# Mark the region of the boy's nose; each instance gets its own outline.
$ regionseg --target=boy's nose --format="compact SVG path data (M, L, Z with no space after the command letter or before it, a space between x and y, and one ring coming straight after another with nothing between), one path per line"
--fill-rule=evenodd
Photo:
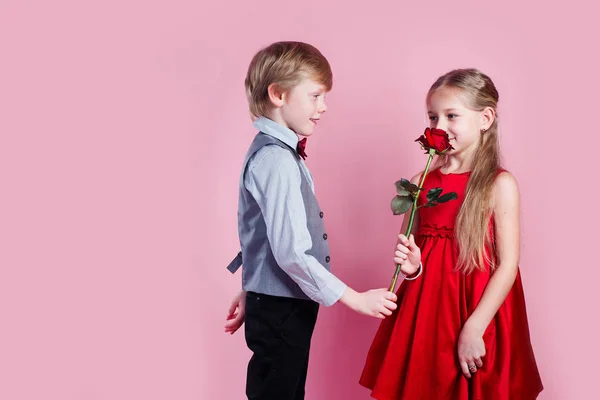
M323 113L327 111L328 108L326 104L325 97L321 98L319 104L320 102L318 109L319 113Z

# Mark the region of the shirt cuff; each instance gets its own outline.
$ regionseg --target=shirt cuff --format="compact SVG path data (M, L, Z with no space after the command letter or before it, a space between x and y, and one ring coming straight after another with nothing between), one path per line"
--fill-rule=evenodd
M317 301L323 305L327 307L331 306L337 302L342 296L345 292L347 288L347 285L334 275L330 274L330 279L326 287L324 287L320 292L316 293Z

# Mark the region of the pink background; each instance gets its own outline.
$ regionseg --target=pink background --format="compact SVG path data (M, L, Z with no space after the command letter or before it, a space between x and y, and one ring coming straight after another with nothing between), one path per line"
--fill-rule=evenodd
M333 266L338 275L357 290L386 286L392 273L391 254L401 219L390 215L389 202L394 193L393 181L422 169L424 158L413 141L425 126L424 93L436 77L456 67L479 67L494 79L500 91L501 134L506 166L518 177L522 194L523 232L522 267L533 343L546 389L540 399L597 399L598 265L596 254L598 223L595 161L599 144L597 126L598 105L597 12L580 2L460 2L236 1L1 1L0 17L0 400L242 399L248 353L241 332L230 338L222 331L227 305L240 285L240 275L231 276L224 268L238 250L236 213L239 168L253 134L242 86L248 62L257 49L275 40L303 40L318 46L331 62L336 78L327 113L307 148L331 240ZM368 391L356 384L378 322L336 306L321 311L314 339L307 390L309 399L368 399Z

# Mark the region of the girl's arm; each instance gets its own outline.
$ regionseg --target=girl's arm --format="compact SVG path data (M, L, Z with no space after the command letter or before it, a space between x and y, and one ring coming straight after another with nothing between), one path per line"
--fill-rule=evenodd
M520 252L520 218L519 195L517 183L514 177L509 172L502 172L496 179L493 190L492 203L495 226L495 238L498 260L497 268L490 280L478 305L466 323L471 328L483 334L489 324L506 298L513 285L517 275Z
M406 231L410 217L410 211L411 213L410 209L409 211L405 213L401 227L400 234L402 234L406 233ZM412 232L416 232L418 228L419 224L419 213L417 210L413 223ZM422 172L421 172L411 178L410 182L418 186L420 182L419 182L421 178Z
M489 324L506 298L514 283L518 269L520 243L519 198L519 194L516 181L512 175L503 171L495 180L492 197L492 204L495 226L495 240L498 259L498 265L489 282L479 303L465 324L458 339L458 359L463 374L468 378L484 365L482 358L486 353L483 335Z
M404 216L394 256L394 262L401 265L401 272L406 275L411 276L417 272L421 261L421 252L414 242L414 237L409 236L408 238L404 235L408 226L410 215L410 209ZM419 214L417 210L413 221L412 232L416 232L419 226ZM419 173L410 180L412 184L419 185L422 173Z

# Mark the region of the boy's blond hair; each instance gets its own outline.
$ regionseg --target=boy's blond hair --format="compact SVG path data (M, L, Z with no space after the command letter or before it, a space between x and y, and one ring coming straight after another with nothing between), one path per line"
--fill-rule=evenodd
M245 82L246 92L249 104L250 113L256 118L267 115L271 108L271 104L267 90L272 83L278 85L279 90L285 93L297 85L305 78L309 78L324 85L327 91L331 90L333 82L332 72L328 61L315 47L306 43L288 41L284 42L276 42L261 50L254 56L249 66Z

